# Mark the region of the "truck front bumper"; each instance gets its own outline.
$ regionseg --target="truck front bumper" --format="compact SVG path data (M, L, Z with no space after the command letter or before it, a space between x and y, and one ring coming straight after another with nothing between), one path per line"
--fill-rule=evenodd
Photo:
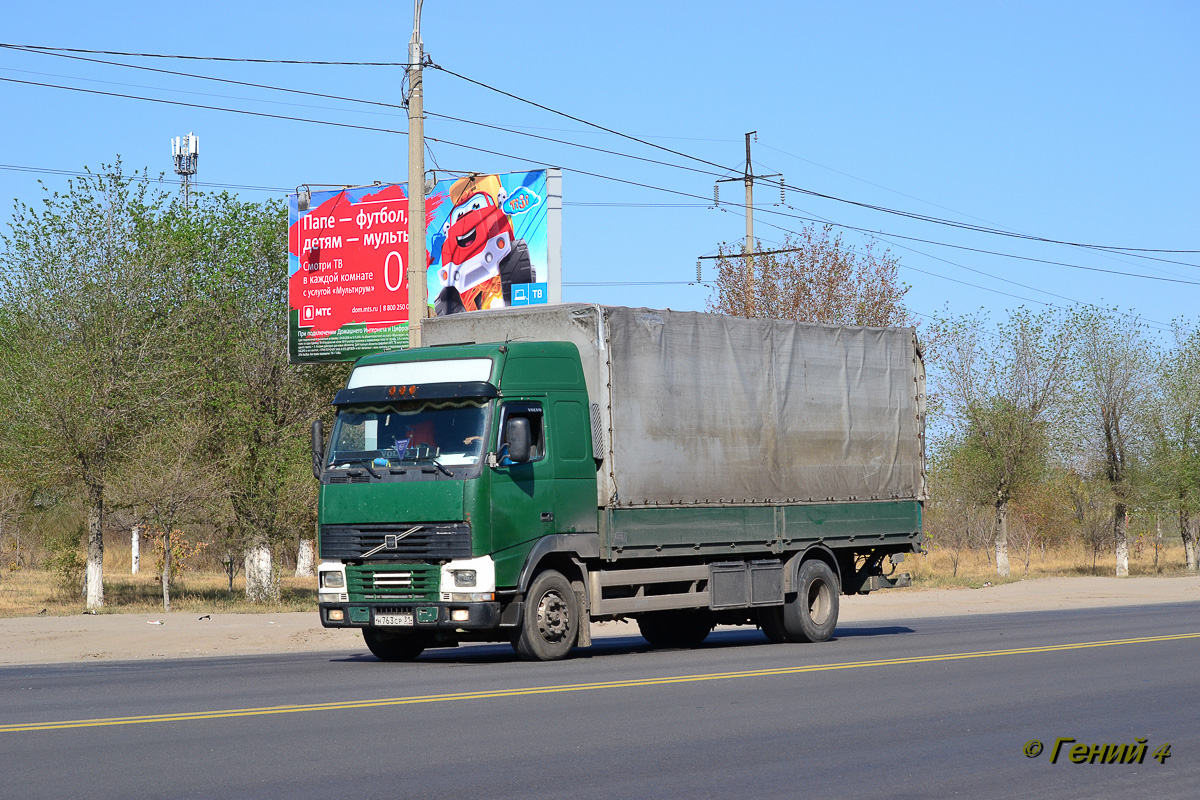
M398 604L394 602L367 601L363 602L322 602L318 604L321 623L326 628L358 628L384 626L400 631L405 629L433 631L440 630L490 630L501 626L501 604L497 602L409 602Z

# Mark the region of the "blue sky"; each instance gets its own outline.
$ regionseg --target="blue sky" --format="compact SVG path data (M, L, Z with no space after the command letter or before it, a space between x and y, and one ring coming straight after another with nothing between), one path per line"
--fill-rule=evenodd
M561 111L740 172L746 131L756 130L755 171L784 174L787 184L849 200L1054 239L1125 247L1200 250L1197 217L1200 195L1200 47L1200 6L1193 3L781 3L450 3L428 0L422 18L426 51L438 65ZM431 141L437 164L449 170L510 171L551 165L564 168L564 299L701 310L710 292L705 286L571 285L592 282L688 281L695 278L696 258L745 235L738 209L712 210L709 201L579 174L585 171L711 199L716 168L616 137L431 70L426 72L426 110L703 170L671 168L436 118L426 121L426 135L513 155L502 158ZM406 179L406 136L87 94L0 81L7 120L0 133L0 199L37 200L39 178L53 189L65 186L66 177L13 170L11 166L75 170L122 158L126 166L166 173L173 190L170 137L195 131L202 144L197 181L285 189L304 183L352 184ZM945 307L954 312L1080 302L1121 306L1157 323L1196 318L1200 285L1121 276L944 247L950 245L1200 284L1200 253L1157 255L1189 265L964 231L789 191L781 207L778 187L758 186L755 233L769 246L811 216L879 232L900 258L910 308L927 315ZM1 40L10 44L270 59L404 61L412 20L412 3L237 3L216 0L203 4L58 2L8 8ZM404 111L0 49L0 77L404 131ZM95 56L145 66L399 104L401 68L236 63ZM722 184L722 199L741 199L741 184ZM283 196L283 191L242 191L247 200Z

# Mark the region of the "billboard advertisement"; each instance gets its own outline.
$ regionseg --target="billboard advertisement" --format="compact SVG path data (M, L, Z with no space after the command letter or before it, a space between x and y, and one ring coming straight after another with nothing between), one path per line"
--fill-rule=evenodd
M312 192L307 209L301 212L297 195L289 196L289 356L294 363L349 361L369 354L408 346L408 196L406 183ZM473 174L438 182L426 200L427 314L437 316L561 300L561 174L557 169L505 174Z

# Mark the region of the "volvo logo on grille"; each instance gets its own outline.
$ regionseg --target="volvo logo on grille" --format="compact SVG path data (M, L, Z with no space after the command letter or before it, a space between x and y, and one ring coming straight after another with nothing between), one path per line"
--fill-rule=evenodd
M394 535L390 534L384 536L384 543L362 554L362 558L367 558L381 551L396 549L399 541L412 534L422 529L423 526L417 525L402 533Z

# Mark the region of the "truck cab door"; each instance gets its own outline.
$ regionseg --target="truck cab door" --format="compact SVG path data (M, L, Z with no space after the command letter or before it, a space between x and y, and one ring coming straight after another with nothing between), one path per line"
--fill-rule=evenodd
M491 476L491 523L493 557L497 560L497 575L506 574L501 562L513 561L518 572L533 541L554 531L555 495L553 460L548 457L548 430L542 401L506 401L501 405L493 448L501 457ZM505 463L503 447L508 418L520 415L529 421L532 448L529 461L522 463Z

